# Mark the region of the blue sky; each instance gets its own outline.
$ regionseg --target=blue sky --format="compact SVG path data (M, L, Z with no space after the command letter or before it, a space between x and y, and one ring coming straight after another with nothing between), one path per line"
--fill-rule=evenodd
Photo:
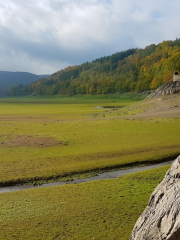
M50 74L70 65L77 65L87 61L91 61L99 57L109 55L124 50L135 47L142 48L153 43L157 44L165 40L173 40L180 37L180 30L179 26L180 20L180 0L147 0L70 0L7 0L0 2L0 70L11 71L26 71L38 74Z

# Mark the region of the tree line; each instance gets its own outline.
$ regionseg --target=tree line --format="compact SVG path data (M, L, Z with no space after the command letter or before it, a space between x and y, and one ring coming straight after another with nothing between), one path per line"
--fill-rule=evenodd
M122 93L132 91L138 92L155 89L164 83L172 80L174 70L180 70L180 39L177 39L173 41L164 41L158 45L152 44L144 49L131 49L114 54L110 56L99 58L91 62L87 62L77 66L70 66L53 74L48 78L44 78L29 85L25 86L22 85L18 86L11 86L7 94L12 96L25 95L44 95L67 94L71 95L76 94L97 94Z

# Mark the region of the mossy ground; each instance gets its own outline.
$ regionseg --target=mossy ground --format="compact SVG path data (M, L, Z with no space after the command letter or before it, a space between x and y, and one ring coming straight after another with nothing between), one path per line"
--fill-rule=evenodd
M147 205L150 196L153 190L163 178L169 166L156 169L149 170L134 174L129 174L118 179L97 181L81 184L60 186L18 191L19 192L5 193L0 195L0 240L35 240L39 239L43 240L58 240L62 239L69 240L88 240L92 239L103 240L128 240L133 227L137 219Z
M1 130L0 139L0 182L4 183L40 180L51 178L55 179L64 177L68 178L91 175L103 169L114 168L130 164L140 164L145 162L162 160L179 154L180 128L180 119L171 117L165 118L156 117L144 118L133 118L134 114L142 112L146 109L146 105L140 105L128 106L141 100L142 96L128 95L105 95L107 96L37 97L0 99L0 126ZM100 239L105 240L127 240L137 219L147 205L150 195L154 189L163 178L168 167L150 170L124 176L119 179L96 181L81 184L32 189L9 193L0 194L0 240L35 240L39 239L43 240L70 240ZM124 108L96 109L95 106L127 106ZM78 175L85 172L85 175Z
M179 145L180 139L180 118L164 118L136 119L125 117L120 117L122 109L109 110L105 109L95 109L95 106L112 105L126 106L139 101L136 95L128 98L124 96L118 97L115 95L112 96L85 96L37 98L38 97L24 98L0 99L0 127L1 131L0 138L0 151L1 155L0 164L0 184L6 184L15 182L24 182L47 179L54 179L74 174L85 173L94 171L97 172L103 169L114 168L130 164L152 161L158 161L172 156L172 158L180 153Z

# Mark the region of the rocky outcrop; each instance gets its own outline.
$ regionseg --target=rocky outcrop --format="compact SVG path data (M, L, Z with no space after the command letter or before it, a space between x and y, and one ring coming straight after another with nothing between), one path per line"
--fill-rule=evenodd
M174 162L169 170L166 174L163 180L154 191L151 196L147 207L138 220L135 226L131 235L130 240L180 240L180 155Z
M158 97L164 95L168 95L176 93L180 93L180 82L178 81L173 81L166 83L161 86L155 90L155 91L148 96L147 99L153 98L154 97Z

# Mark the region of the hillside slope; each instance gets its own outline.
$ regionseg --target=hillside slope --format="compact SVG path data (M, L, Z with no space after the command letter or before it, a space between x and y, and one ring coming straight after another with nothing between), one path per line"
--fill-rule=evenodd
M153 118L179 118L180 116L180 94L176 93L178 94L167 95L163 95L149 99L146 99L137 104L133 105L129 107L125 107L123 110L127 112L130 111L134 113L133 115L129 116L129 118L134 119L143 119L145 118L153 120ZM123 117L126 118L126 116Z
M5 95L8 89L11 85L26 85L31 84L31 83L40 79L49 77L51 75L38 75L26 72L16 72L0 71L0 95Z
M171 80L173 75L173 70L180 70L180 39L176 39L175 41L165 41L157 45L153 44L143 49L131 49L108 56L97 59L91 62L87 62L81 65L68 67L52 75L48 79L44 79L31 84L20 91L18 88L14 91L9 91L9 95L44 95L67 94L71 95L76 94L99 94L120 93L134 91L140 92L147 90L154 89Z

